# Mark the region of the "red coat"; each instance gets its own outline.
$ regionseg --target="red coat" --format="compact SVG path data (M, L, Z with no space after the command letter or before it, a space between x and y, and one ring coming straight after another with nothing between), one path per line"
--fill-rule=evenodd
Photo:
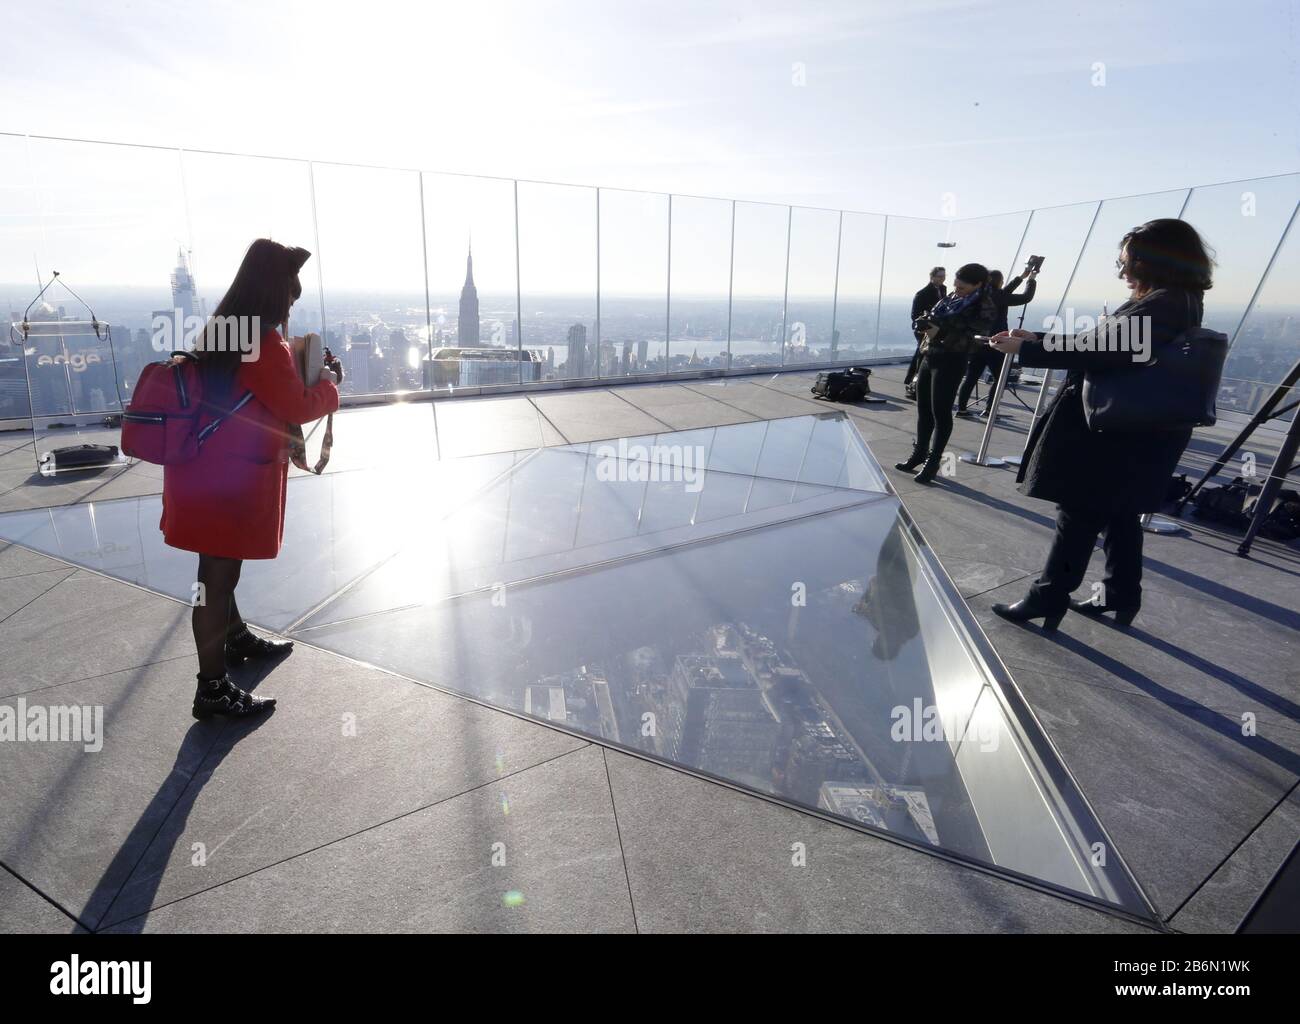
M167 545L208 555L245 559L270 559L278 555L283 535L288 464L288 425L309 423L339 408L337 385L325 379L308 389L303 383L295 366L291 349L275 329L263 332L258 360L240 364L232 401L250 390L255 397L210 435L194 461L165 466L161 526Z

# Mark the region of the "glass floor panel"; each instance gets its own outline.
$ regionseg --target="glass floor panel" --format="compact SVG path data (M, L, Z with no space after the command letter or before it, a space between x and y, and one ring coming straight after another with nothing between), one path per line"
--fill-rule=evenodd
M246 562L238 597L248 619L319 646L863 828L1149 917L1150 907L978 626L845 415L833 413L642 437L292 479L284 548L278 560ZM0 515L0 537L188 601L196 556L165 547L157 527L161 499L151 496Z

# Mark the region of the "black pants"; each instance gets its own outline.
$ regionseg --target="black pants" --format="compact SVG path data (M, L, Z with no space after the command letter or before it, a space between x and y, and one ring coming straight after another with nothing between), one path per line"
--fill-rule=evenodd
M995 379L1001 371L1004 354L984 344L971 355L964 378L957 395L957 405L960 410L965 410L974 386L985 370L991 370Z
M920 338L918 335L917 340L917 347L909 363L904 382L905 386L912 384L914 382L922 355L920 344Z
M917 430L915 446L917 453L928 451L930 461L937 461L942 454L951 434L953 425L953 401L965 368L965 355L926 353L921 360L916 374L917 394Z
M1112 607L1135 608L1140 604L1141 589L1143 533L1139 514L1135 512L1117 513L1089 508L1058 506L1055 536L1042 574L1032 587L1048 607L1055 609L1064 608L1073 592L1082 584L1098 535L1104 533L1103 546L1106 557L1104 587L1099 599ZM1092 598L1090 594L1081 595L1081 599Z

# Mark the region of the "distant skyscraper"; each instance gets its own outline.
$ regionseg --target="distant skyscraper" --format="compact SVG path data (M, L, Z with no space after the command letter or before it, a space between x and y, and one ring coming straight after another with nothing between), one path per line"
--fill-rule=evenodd
M581 324L575 324L570 327L567 337L568 352L566 373L569 379L582 378L585 374L586 352L586 326Z
M184 249L178 249L177 264L171 275L171 287L173 308L181 311L183 317L202 316L193 278Z
M480 345L479 302L472 272L472 246L467 254L467 272L459 303L458 340L461 347L475 347Z

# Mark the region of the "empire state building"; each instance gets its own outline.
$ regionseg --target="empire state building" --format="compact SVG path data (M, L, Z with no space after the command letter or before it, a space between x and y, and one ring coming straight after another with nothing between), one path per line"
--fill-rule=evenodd
M462 347L475 347L480 345L479 303L472 270L472 246L467 253L467 271L459 302L458 335L458 344Z

